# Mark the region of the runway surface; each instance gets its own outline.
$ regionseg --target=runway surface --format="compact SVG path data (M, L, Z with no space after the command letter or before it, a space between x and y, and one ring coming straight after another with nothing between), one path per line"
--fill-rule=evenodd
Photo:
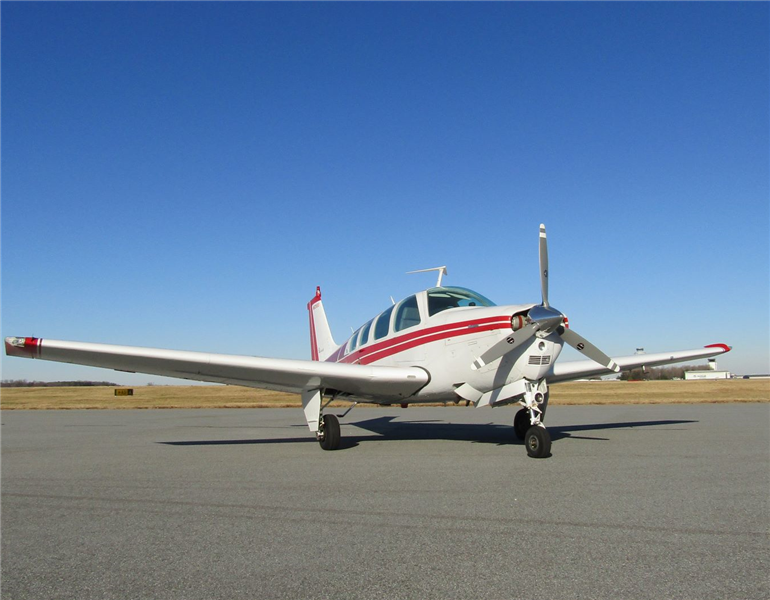
M551 459L531 460L512 434L513 408L484 409L460 408L356 409L342 421L343 449L324 453L307 430L300 410L6 411L2 413L2 598L9 600L36 598L108 599L461 598L627 598L768 599L770 564L770 404L549 407L547 422L554 441Z

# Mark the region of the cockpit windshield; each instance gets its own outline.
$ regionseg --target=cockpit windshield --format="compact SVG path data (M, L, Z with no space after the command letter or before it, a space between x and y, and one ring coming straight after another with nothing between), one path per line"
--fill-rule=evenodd
M428 306L429 317L442 311L453 308L464 307L474 307L478 306L485 307L496 306L493 302L487 298L475 292L465 288L457 287L438 287L427 290Z

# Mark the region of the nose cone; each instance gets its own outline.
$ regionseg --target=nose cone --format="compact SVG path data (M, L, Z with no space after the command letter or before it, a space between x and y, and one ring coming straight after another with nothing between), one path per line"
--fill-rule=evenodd
M539 330L544 332L548 331L549 332L555 330L563 322L564 316L561 312L551 307L535 306L529 311L528 316L531 321L539 326Z

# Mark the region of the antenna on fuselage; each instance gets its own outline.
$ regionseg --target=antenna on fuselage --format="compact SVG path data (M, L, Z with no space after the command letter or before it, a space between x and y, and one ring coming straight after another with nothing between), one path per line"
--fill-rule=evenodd
M407 274L422 273L422 272L437 271L439 272L436 287L441 287L441 283L443 275L448 275L447 266L441 266L432 268L418 270L407 272Z

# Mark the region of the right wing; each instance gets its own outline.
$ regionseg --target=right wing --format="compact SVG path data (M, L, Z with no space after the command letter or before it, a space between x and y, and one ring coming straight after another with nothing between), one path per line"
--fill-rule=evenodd
M612 359L623 371L641 367L651 367L710 357L729 352L732 348L724 344L713 344L700 349L650 354L639 354L621 357L613 357ZM592 360L582 360L555 364L547 377L548 384L588 377L613 374L613 371Z
M230 355L53 340L35 338L7 337L5 341L6 355L105 368L128 372L149 374L297 393L317 389L342 392L364 399L383 401L399 401L412 395L426 385L430 379L427 371L418 367L392 367Z

